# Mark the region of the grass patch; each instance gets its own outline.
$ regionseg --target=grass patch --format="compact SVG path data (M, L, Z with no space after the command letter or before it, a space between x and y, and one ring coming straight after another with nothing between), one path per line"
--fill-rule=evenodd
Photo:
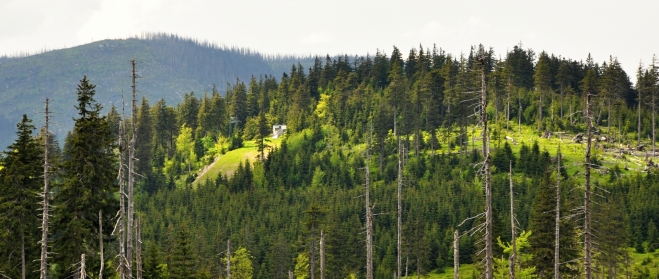
M233 174L240 164L246 160L248 160L253 163L259 155L257 143L254 141L244 141L244 147L234 150L228 152L219 156L219 157L215 162L208 166L201 173L193 183L192 186L196 187L197 184L205 182L208 179L215 179L220 174L225 176ZM283 138L273 139L266 141L266 145L270 147L266 149L266 154L273 148L279 146Z
M459 273L461 278L480 278L478 272L473 264L461 264ZM436 279L454 279L454 270L452 266L451 268L447 268L441 273L431 273L426 276L421 278ZM411 278L415 278L417 276L410 276Z

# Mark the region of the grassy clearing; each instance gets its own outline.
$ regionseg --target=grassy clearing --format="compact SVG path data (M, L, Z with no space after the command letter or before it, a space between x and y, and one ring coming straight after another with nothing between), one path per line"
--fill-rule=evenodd
M193 183L193 188L199 183L205 182L208 179L215 179L220 173L225 176L230 175L238 168L239 164L246 161L254 162L259 155L257 143L254 141L244 141L244 147L234 150L228 152L219 156L212 164L206 167ZM274 139L274 140L271 139L265 142L270 148L266 149L266 153L273 148L281 144L282 138Z
M632 264L633 268L631 270L633 278L657 278L659 275L659 250L652 253L642 253L644 254L636 253L631 253ZM643 274L643 276L639 275Z
M630 258L632 262L630 270L618 269L618 277L625 277L621 274L629 272L630 278L658 278L659 274L659 250L652 253L635 253L631 247L630 250ZM464 264L460 266L460 278L479 278L476 268L473 264ZM453 268L448 268L440 273L433 272L422 278L437 279L453 279ZM411 278L415 278L417 276L410 276Z
M585 158L586 142L576 143L572 141L574 134L555 134L549 139L541 137L536 127L522 125L521 129L517 124L511 123L510 129L505 129L505 123L499 126L491 125L492 130L498 130L499 134L491 134L491 146L495 148L502 147L507 141L511 146L512 150L518 155L520 149L523 144L531 147L536 140L542 151L547 150L551 156L556 156L559 145L564 159L567 161L565 166L569 175L576 175L583 180L583 166ZM619 147L617 143L604 143L592 142L591 158L596 158L603 166L599 169L593 171L593 180L602 183L609 179L608 170L617 165L623 176L645 171L645 158L638 153L634 155L627 155L620 157L617 152L606 152L604 148L613 149ZM440 129L438 136L441 146L437 153L459 153L459 147L454 145L450 148L449 142L457 142L458 128L454 128L449 137L445 129ZM474 149L480 150L482 147L480 126L467 126L467 151ZM505 138L507 137L513 138L517 144ZM607 129L600 127L603 131Z
M459 273L461 278L478 278L480 277L476 270L475 266L472 264L464 264L460 265L460 269ZM421 278L434 279L454 279L454 270L451 266L451 268L446 268L444 272L440 273L431 273L426 276ZM415 278L417 276L410 276L411 278Z

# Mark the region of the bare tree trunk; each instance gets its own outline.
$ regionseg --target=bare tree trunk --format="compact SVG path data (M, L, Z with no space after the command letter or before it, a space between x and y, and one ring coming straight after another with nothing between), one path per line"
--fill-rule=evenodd
M509 90L505 90L507 91L507 99L506 116L506 129L509 130L510 116L510 94Z
M563 95L563 84L561 84L561 118L563 118L563 102L565 102L565 97Z
M454 275L454 279L459 279L459 235L457 230L454 231L453 249Z
M655 105L656 101L655 100L655 95L657 95L653 93L651 94L652 98L652 152L653 150L652 156L654 157L656 153L655 152L656 146L655 135L655 118L656 112Z
M321 230L320 243L320 279L324 279L325 277L324 270L325 272L325 248L324 241L325 235L323 230Z
M641 87L639 84L638 97L638 114L637 133L637 147L641 145L641 117L642 97L642 92Z
M572 123L573 125L574 121L573 123L572 110L572 99L570 96L569 111L570 123Z
M538 107L539 112L538 129L540 132L542 128L542 114L543 106L542 97L542 93L543 93L541 89L539 91L539 109Z
M47 275L48 265L47 266L48 250L47 248L48 242L49 208L49 200L50 196L49 187L49 120L50 117L49 112L49 100L47 97L45 108L45 118L44 163L44 186L42 196L42 202L43 206L42 211L42 223L41 228L42 232L41 245L40 272L40 279L46 279Z
M611 140L611 111L612 113L611 104L611 100L608 100L608 106L607 123L608 127L607 128L607 142Z
M316 258L315 252L316 254L315 247L315 225L312 225L311 229L312 235L310 243L310 257L309 261L310 267L309 273L310 271L310 278L313 279L315 278L315 256Z
M141 228L141 219L138 217L136 224L136 261L137 275L137 279L142 279L142 249Z
M554 95L553 91L550 91L551 100L550 105L550 111L551 119L553 122L554 118Z
M518 90L518 104L519 108L518 113L518 128L520 134L521 132L521 122L522 110L521 99L521 95Z
M227 278L230 279L231 279L231 253L230 244L230 240L227 240Z
M120 201L119 217L117 223L119 231L119 244L120 248L119 257L119 271L120 279L125 279L129 278L127 273L128 271L126 255L126 235L125 231L126 221L125 203L126 195L125 175L123 171L125 166L124 159L124 155L125 145L124 141L125 133L125 122L123 120L119 122L119 164L118 177L120 189L119 197Z
M397 268L397 278L401 278L401 258L402 230L402 186L403 182L402 173L402 147L401 142L400 135L397 135L398 139L398 161L397 194Z
M509 270L511 279L515 278L516 254L517 250L516 243L516 234L514 208L513 184L512 175L512 160L509 163L509 174L510 202L511 234L511 238L512 250L510 258L510 266Z
M590 102L591 92L586 92L586 107L587 135L587 140L585 160L585 186L584 213L585 217L584 232L585 237L584 244L584 259L585 279L592 279L592 244L591 221L591 192L590 177L591 179L590 170L591 166L590 165L592 130L592 116L590 110Z
M26 279L26 260L25 245L24 232L21 232L21 263L22 279Z
M135 68L135 59L131 59L132 71L132 88L131 123L131 138L128 149L129 153L128 166L128 206L126 232L127 240L126 238L127 248L127 274L132 278L133 246L133 232L132 232L134 224L134 192L135 176L134 178L135 170L135 146L136 140L135 136L136 132L136 114L137 110L136 99L136 78L138 78Z
M85 254L81 254L81 260L80 275L80 279L86 279L86 270Z
M493 227L492 204L491 175L490 165L491 161L489 151L488 140L487 115L485 111L487 102L485 74L485 57L481 57L481 62L482 66L481 75L482 90L480 115L483 128L482 134L483 152L484 161L485 181L486 206L485 219L486 217L485 226L485 279L493 279L493 252L492 241Z
M560 263L560 248L559 250L560 244L560 191L561 169L561 163L560 142L558 147L557 162L557 181L556 198L555 221L555 235L554 268L554 279L560 279L560 269L559 271Z
M102 210L99 210L99 237L100 257L100 268L98 277L99 279L103 279L104 261L103 239L102 219Z
M408 277L408 268L409 260L409 256L406 256L405 274L405 279L409 278Z
M373 267L372 248L373 226L372 228L373 216L372 209L370 201L370 166L369 168L370 160L370 150L371 138L369 137L368 143L366 148L366 152L367 158L366 157L365 176L365 182L366 218L366 249L367 247L366 256L366 279L373 279Z

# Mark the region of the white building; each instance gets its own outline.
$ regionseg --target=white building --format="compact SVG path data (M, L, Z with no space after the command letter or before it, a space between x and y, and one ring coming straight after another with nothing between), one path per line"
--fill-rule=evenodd
M273 125L273 129L272 136L273 139L279 138L281 136L286 132L287 126L285 125Z

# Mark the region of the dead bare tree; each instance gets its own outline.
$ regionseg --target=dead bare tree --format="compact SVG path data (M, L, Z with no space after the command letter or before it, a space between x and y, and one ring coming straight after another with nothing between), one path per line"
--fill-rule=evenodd
M227 240L227 276L228 279L231 279L231 253L230 244L230 240Z
M139 78L135 70L136 63L135 59L130 60L132 68L131 72L132 84L131 86L132 90L131 115L131 139L128 145L129 158L128 159L128 187L127 191L128 199L128 204L126 232L126 255L128 260L127 265L127 273L132 279L133 240L134 214L134 196L135 174L135 161L136 129L136 116L137 112L136 97L136 79Z
M652 144L653 150L652 157L656 157L656 141L655 139L656 135L655 130L656 124L655 120L656 112L656 99L655 99L657 94L656 89L651 91L656 91L650 93L651 97L652 107ZM652 60L652 64L650 66L650 72L651 70L650 77L652 78L651 83L652 81L652 88L657 82L657 76L656 60L656 56L653 56Z
M402 186L403 182L402 173L402 158L403 154L400 135L397 135L398 147L398 158L397 193L397 278L401 278L401 273L402 235Z
M136 265L137 271L136 275L137 275L136 279L142 279L142 261L141 257L142 251L141 227L141 220L138 216L136 223Z
M554 272L554 279L560 279L560 273L559 269L560 263L559 259L560 259L559 255L560 251L559 247L560 241L560 216L561 218L560 211L560 183L561 177L560 173L561 169L561 162L560 143L559 143L557 155L557 175L556 198L555 221L555 239Z
M49 99L46 97L45 112L45 122L44 145L44 185L42 195L42 221L41 228L42 232L41 245L40 270L40 279L46 279L48 267L47 263L48 253L48 230L50 206L49 200L50 196L49 187L49 174L50 170L49 159L49 121L50 117L49 112Z
M514 205L514 198L512 172L512 160L509 163L509 184L510 192L510 208L511 230L511 237L512 251L510 257L510 266L509 268L510 278L513 279L515 278L516 256L517 247L516 246L516 228L515 224Z
M482 139L484 163L485 187L486 202L485 221L485 279L493 279L493 246L492 236L493 232L492 211L491 171L490 167L491 161L489 149L487 118L486 109L487 103L486 80L485 76L487 56L482 52L480 59L481 67L481 93L480 116L483 127L482 135Z
M321 230L319 247L320 251L320 279L324 279L325 277L325 272L324 274L325 268L325 238L324 230Z
M592 118L590 104L591 92L586 92L586 111L585 109L587 126L587 139L585 159L585 179L584 202L584 233L585 237L584 242L584 261L585 279L592 279L592 243L591 220L591 187L590 182L591 176L590 172L591 166L591 158L590 160L591 153L592 131Z
M126 257L126 236L125 229L126 223L125 201L126 197L125 188L125 175L123 171L125 166L124 161L124 154L125 146L124 139L125 135L124 120L119 122L119 141L118 145L119 149L119 158L118 181L120 189L119 192L120 206L118 216L117 226L119 231L119 263L118 267L120 279L126 279L127 275L128 267L127 268L128 261ZM123 106L122 108L122 117L123 115Z
M85 254L81 254L81 260L80 275L80 279L86 279L86 263Z
M641 145L641 118L642 98L642 90L643 88L641 84L637 84L638 98L638 113L637 134L637 147ZM642 63L639 64L638 73L638 80L642 82Z
M100 268L98 277L99 279L103 279L104 261L103 239L102 220L102 210L99 210L99 237L100 257Z
M370 200L370 170L369 166L370 162L370 150L371 138L369 135L369 138L366 149L365 179L365 189L366 227L366 249L367 247L366 256L366 279L373 279L373 260L372 256L373 232L373 215L372 208Z
M453 250L453 254L454 260L453 258L454 264L454 279L459 279L459 237L458 230L454 230Z

